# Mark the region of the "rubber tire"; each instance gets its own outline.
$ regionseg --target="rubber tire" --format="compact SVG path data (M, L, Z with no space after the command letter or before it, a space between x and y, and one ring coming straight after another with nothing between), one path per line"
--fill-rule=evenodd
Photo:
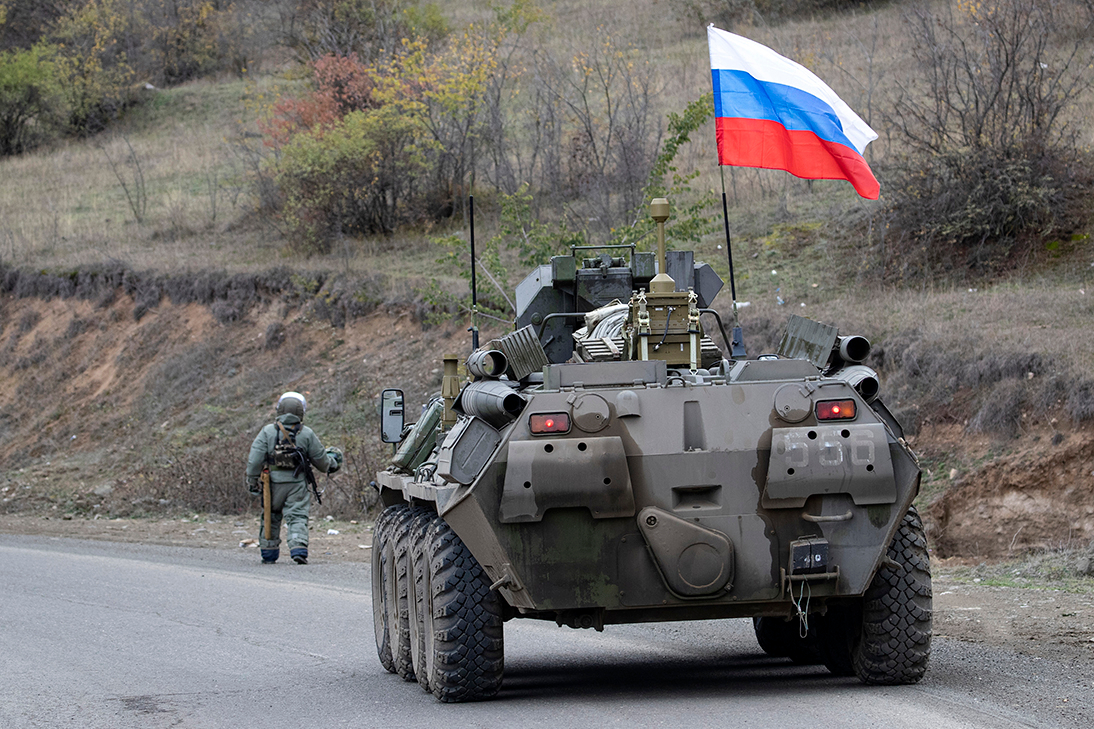
M371 598L375 640L378 658L386 671L395 673L395 666L392 656L387 617L387 606L384 589L387 566L385 555L390 521L399 510L399 506L391 506L382 511L374 526L373 533L371 561Z
M415 512L407 505L401 504L390 521L385 553L386 566L384 588L385 602L390 645L395 671L403 680L415 681L410 646L408 602L409 586L406 553L406 535Z
M424 550L427 566L422 615L426 679L433 695L442 702L453 703L489 699L496 695L501 688L504 666L504 639L500 596L490 588L490 580L462 541L443 519L437 518L430 526L425 537Z
M425 586L428 572L425 552L427 531L439 517L431 510L422 508L417 510L408 530L408 573L411 591L408 595L408 616L411 657L415 678L423 690L431 692L425 663L424 612L428 603L427 591Z
M922 522L914 507L909 509L886 553L897 567L880 567L866 592L863 602L861 635L852 653L854 670L859 679L868 684L895 685L916 683L923 677L929 661L932 634L933 602L929 557Z
M790 658L793 662L802 665L810 665L822 663L822 659L816 638L816 631L811 627L805 639L801 637L798 619L785 620L779 617L764 616L753 618L753 625L757 640L761 649L770 656Z

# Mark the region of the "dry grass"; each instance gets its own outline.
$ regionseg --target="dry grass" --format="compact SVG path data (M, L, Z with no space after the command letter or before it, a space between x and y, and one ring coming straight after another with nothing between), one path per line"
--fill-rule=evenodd
M150 91L150 99L109 132L87 140L64 142L54 148L0 161L0 177L6 182L0 189L0 257L9 265L33 267L77 267L121 260L134 267L168 269L268 267L283 245L276 233L255 216L255 202L248 177L253 168L238 148L242 141L260 147L251 136L255 114L247 102L287 83L272 76L255 83L235 80L222 82L200 81L173 89ZM143 191L148 202L139 223L132 199Z
M1085 594L1094 593L1094 543L1085 547L1067 547L1049 550L1037 550L1018 558L990 564L983 562L975 566L958 566L951 568L950 577L961 582L978 582L982 585L1050 589Z
M925 425L955 425L967 432L1012 438L1037 427L1075 426L1094 419L1094 378L1089 366L1094 350L1094 274L1092 267L1085 283L1032 282L1020 285L1002 284L984 290L952 288L922 291L875 289L851 290L805 304L795 299L780 306L766 296L741 312L746 344L751 354L774 351L788 315L795 313L838 326L843 334L860 334L870 339L875 347L867 364L877 369L882 377L882 396L912 435Z

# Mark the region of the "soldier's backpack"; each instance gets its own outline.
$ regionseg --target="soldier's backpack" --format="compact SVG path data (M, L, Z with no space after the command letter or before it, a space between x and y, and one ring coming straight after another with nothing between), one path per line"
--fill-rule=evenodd
M300 425L286 426L280 422L274 422L277 429L277 437L271 462L274 467L296 470L301 464L303 457L296 445L295 439L300 429Z

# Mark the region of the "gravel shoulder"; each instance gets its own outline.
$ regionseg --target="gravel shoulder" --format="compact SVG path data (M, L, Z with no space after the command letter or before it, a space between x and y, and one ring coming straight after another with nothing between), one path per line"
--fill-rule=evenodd
M1081 667L1094 665L1094 579L1087 578L1056 584L1049 580L1032 588L986 583L1000 580L975 578L967 563L958 560L937 560L933 561L934 635L1007 650L1035 659L1049 659ZM260 520L249 516L237 517L194 514L186 517L164 518L89 519L7 514L0 515L0 533L225 550L249 550L259 559L255 541ZM321 519L313 519L309 549L311 563L343 563L364 562L370 559L372 523Z

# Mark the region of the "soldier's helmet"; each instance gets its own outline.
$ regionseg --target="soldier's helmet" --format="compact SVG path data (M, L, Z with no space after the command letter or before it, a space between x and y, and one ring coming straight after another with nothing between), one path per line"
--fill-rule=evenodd
M305 397L301 394L296 392L290 391L281 395L278 401L277 408L277 415L290 414L294 414L303 420L307 405Z

